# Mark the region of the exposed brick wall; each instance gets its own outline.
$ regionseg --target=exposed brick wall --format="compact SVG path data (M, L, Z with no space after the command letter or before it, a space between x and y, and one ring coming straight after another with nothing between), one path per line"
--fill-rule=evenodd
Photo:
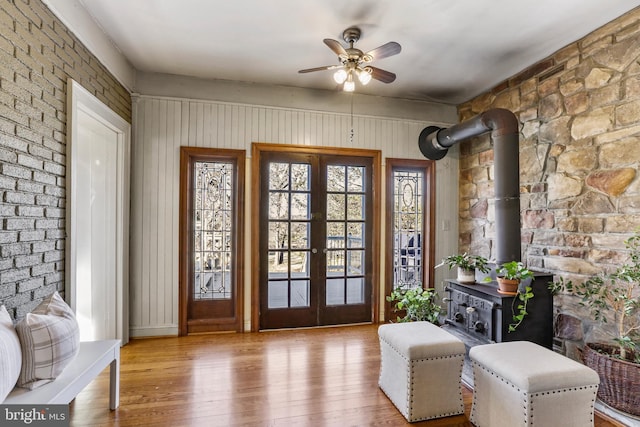
M608 24L485 93L458 107L460 119L464 120L491 108L505 108L514 112L520 121L520 175L523 260L532 268L544 270L579 282L598 272L612 270L628 258L624 242L640 225L640 44L640 9L636 9ZM461 144L460 175L460 249L489 257L494 256L493 177L493 154L488 134ZM582 332L571 337L563 336L566 354L576 357L575 348L585 341L603 341L607 327L590 321L585 310L577 305L577 299L559 295L554 302L561 319L570 319L571 330ZM558 325L564 331L566 325Z
M20 319L44 297L54 291L64 291L66 134L66 102L67 78L71 77L129 122L131 122L131 97L127 91L68 29L52 14L40 0L4 0L0 5L0 271L0 303L4 304L15 319Z

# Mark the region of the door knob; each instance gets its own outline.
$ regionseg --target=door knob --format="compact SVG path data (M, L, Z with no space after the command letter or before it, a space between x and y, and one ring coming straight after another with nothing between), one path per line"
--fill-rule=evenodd
M318 252L316 248L312 248L311 251L314 255L315 254Z

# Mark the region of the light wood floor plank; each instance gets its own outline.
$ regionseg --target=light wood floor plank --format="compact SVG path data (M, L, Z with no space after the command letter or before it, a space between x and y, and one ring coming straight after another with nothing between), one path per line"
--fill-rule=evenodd
M377 386L380 358L376 324L345 327L291 330L241 334L221 334L132 340L121 352L121 384L120 407L115 411L108 410L108 369L86 388L72 404L70 412L72 426L292 426L405 426L454 427L473 426L468 420L472 396L471 391L463 387L465 415L409 424ZM617 425L597 417L595 427L608 427Z

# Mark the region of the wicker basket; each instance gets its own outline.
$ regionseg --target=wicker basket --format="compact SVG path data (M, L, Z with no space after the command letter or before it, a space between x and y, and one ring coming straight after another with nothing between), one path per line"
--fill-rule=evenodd
M608 356L607 354L611 354L615 347L609 345L596 343L589 343L585 347L582 353L582 357L585 364L596 371L600 378L600 384L597 395L601 401L614 408L629 414L636 415L640 415L640 365Z

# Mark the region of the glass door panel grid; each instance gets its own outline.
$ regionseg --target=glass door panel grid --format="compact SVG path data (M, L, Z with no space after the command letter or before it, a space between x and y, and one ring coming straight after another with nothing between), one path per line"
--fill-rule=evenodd
M308 307L310 303L310 242L311 212L310 165L306 164L272 162L269 166L269 234L268 243L269 247L268 264L268 308Z
M365 300L365 227L366 213L365 198L365 168L358 166L332 165L327 167L327 204L326 279L326 292L325 301L326 305L362 304Z

